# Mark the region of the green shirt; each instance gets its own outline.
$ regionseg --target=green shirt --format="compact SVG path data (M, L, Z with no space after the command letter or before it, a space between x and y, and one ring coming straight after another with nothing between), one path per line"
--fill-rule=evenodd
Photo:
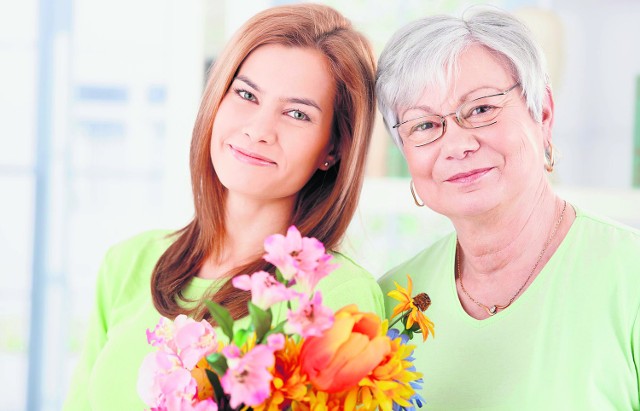
M485 320L475 320L462 309L457 293L454 274L456 235L450 235L386 274L379 281L385 294L394 288L393 280L406 287L406 275L411 274L414 284L413 293L427 292L433 303L426 313L435 324L435 338L417 342L416 368L424 374L424 394L427 411L487 410L581 410L639 410L640 340L640 232L613 222L577 210L577 217L559 248L525 292L507 309ZM390 314L396 301L386 297L386 310Z
M85 345L74 374L64 407L64 411L111 410L142 410L144 406L136 391L138 371L145 355L155 349L146 342L146 329L153 329L161 316L153 306L150 290L150 278L156 262L171 242L166 231L152 231L140 235L115 246L108 251L98 275L95 309L90 319ZM348 304L356 303L361 311L374 312L384 319L383 297L374 277L342 254L334 254L334 262L339 264L339 268L323 279L316 288L322 292L324 304L336 310ZM184 292L185 297L198 300L210 286L215 287L214 281L194 278ZM283 317L284 313L274 313L274 317Z

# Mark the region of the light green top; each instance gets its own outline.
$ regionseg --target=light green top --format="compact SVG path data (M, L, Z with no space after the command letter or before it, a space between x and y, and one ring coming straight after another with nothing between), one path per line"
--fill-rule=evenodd
M433 303L426 313L435 324L435 337L423 343L419 339L415 353L417 370L424 373L424 394L427 411L488 410L557 410L604 411L639 410L640 340L640 232L613 222L577 210L577 217L559 248L525 292L507 309L485 320L477 320L466 314L461 305L456 290L454 271L456 236L451 234L385 275L379 281L385 294L394 287L393 279L406 287L406 274L410 274L414 282L414 294L427 291ZM386 312L391 313L396 301L385 296Z
M146 342L146 329L153 329L161 316L153 306L150 290L150 277L157 260L171 243L166 231L152 231L140 235L115 246L107 253L98 275L95 310L90 318L85 345L74 374L64 407L64 411L143 410L144 404L137 395L136 386L139 368L145 355L155 349ZM384 318L383 296L372 275L343 255L334 253L334 261L341 266L322 280L316 288L322 292L324 304L336 310L348 304L356 303L361 311L374 312ZM198 299L211 286L215 287L213 281L194 278L183 294L190 299ZM274 313L275 317L283 318L284 313Z

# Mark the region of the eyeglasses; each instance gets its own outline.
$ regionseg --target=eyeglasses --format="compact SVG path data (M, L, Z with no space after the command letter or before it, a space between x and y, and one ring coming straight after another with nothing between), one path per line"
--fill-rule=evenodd
M401 122L392 127L397 129L401 138L417 147L424 146L437 140L445 134L447 125L446 118L455 114L455 119L459 126L466 129L471 129L489 126L496 123L496 119L504 106L507 94L521 83L517 83L506 90L496 94L480 97L466 102L459 106L456 111L445 115L430 114Z

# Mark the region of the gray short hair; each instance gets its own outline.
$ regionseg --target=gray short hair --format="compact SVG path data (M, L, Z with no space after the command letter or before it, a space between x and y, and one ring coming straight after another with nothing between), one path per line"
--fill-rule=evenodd
M533 119L540 122L542 118L542 106L545 90L549 83L544 54L527 27L511 14L500 10L475 7L460 18L444 15L430 16L406 25L395 33L385 47L379 59L376 80L377 99L386 125L395 142L401 147L402 143L396 129L391 127L399 121L398 112L415 104L426 88L438 87L445 88L458 68L457 61L460 54L467 48L473 45L481 45L494 52L506 62L515 79L519 82L528 107Z

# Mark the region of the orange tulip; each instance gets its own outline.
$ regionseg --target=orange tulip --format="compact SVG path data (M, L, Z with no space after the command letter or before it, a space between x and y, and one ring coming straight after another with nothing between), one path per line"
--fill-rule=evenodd
M375 314L358 312L356 305L349 305L336 312L333 326L320 337L311 337L305 340L301 349L300 358L303 372L307 374L314 387L319 390L333 393L341 391L356 385L360 380L368 375L385 357L390 351L389 339L383 334L380 320Z

